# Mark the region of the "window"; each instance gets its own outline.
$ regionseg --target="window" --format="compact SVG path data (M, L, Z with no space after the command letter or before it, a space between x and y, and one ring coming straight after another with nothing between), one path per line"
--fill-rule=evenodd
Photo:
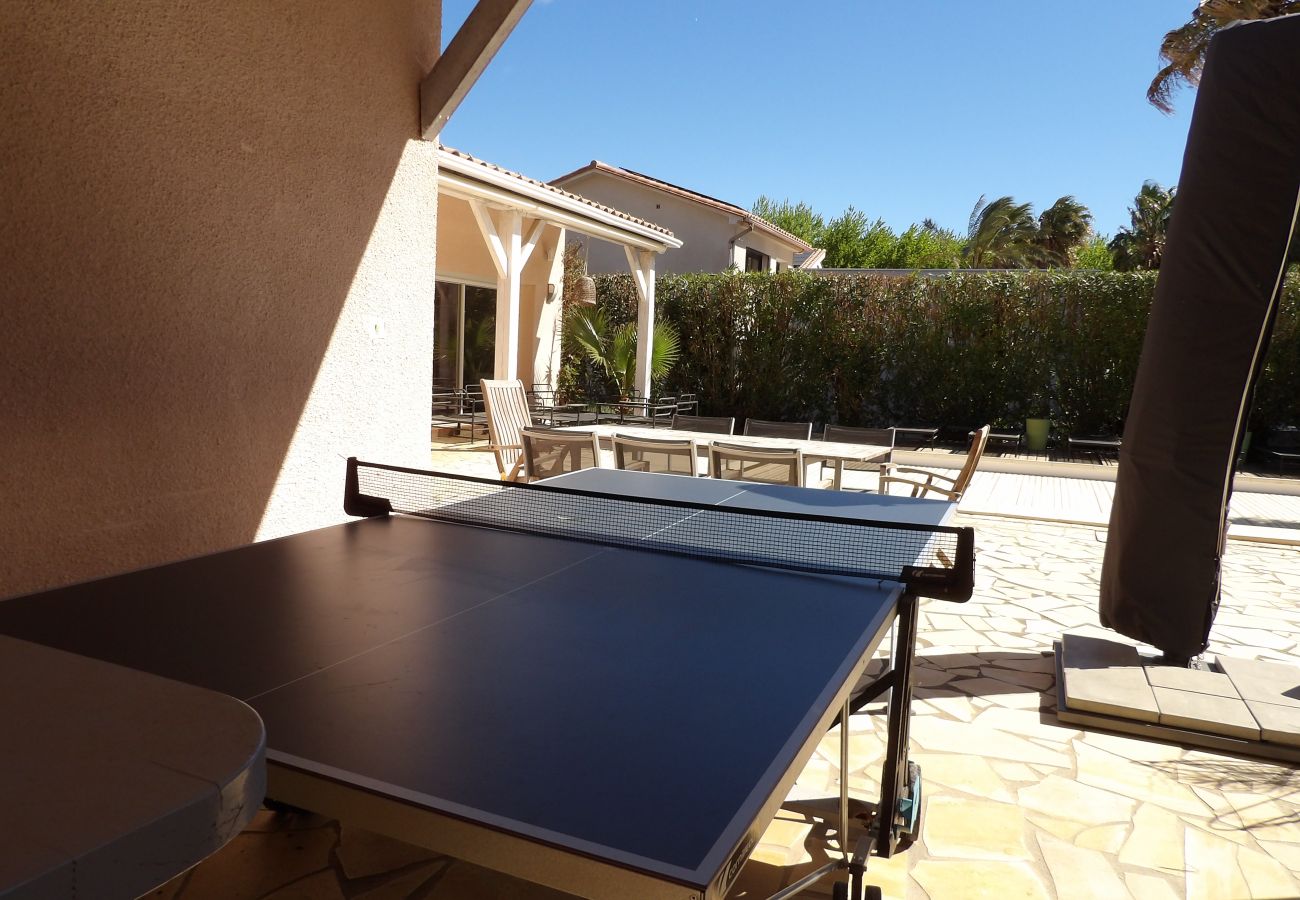
M746 248L745 271L750 272L758 272L767 271L768 267L768 257L765 255L751 248Z
M477 387L478 380L494 376L496 289L445 281L437 281L435 291L435 312L433 358L433 382L435 392L456 389L468 384Z

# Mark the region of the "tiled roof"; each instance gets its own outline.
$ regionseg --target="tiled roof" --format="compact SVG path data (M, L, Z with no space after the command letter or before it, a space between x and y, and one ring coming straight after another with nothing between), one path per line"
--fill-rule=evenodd
M583 204L607 214L624 220L632 224L672 237L671 231L657 224L630 215L614 208L600 204L551 184L546 183L512 171L439 143L439 149L446 153L494 172L519 180L535 187Z
M592 171L605 173L634 182L708 206L738 217L804 251L815 249L798 237L745 209L736 205L630 170L594 160L590 164L552 180L552 185L560 184Z

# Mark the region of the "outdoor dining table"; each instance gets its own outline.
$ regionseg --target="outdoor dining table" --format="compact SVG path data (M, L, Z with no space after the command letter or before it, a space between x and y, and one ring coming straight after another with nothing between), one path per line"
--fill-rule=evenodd
M639 439L662 440L695 440L698 454L707 457L709 444L714 441L759 448L800 449L808 464L829 463L833 468L832 489L841 489L843 470L846 463L875 463L888 461L892 448L885 445L845 443L789 438L730 435L683 430L624 425L601 424L567 427L559 430L596 434L603 448L612 448L612 438L616 433Z

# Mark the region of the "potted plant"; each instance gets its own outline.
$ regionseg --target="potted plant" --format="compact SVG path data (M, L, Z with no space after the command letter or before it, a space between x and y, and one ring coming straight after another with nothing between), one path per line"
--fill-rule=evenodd
M1026 449L1031 452L1042 452L1046 450L1051 426L1051 421L1046 415L1049 409L1049 404L1044 392L1036 392L1029 399L1026 408L1030 414L1025 420Z

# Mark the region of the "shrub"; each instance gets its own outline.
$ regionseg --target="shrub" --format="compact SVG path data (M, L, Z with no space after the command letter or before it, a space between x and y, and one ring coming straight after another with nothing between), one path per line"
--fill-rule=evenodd
M1118 432L1125 418L1156 278L1155 272L1029 271L821 276L800 272L698 274L660 277L656 289L659 317L678 326L682 356L664 382L664 392L698 391L704 413L862 425L1020 423L1025 417L1046 415L1070 433ZM1300 278L1293 274L1286 286L1263 377L1257 389L1252 424L1256 429L1297 422L1300 409ZM637 298L629 275L597 277L598 303L612 323L634 320ZM581 383L582 361L566 356L569 383Z

